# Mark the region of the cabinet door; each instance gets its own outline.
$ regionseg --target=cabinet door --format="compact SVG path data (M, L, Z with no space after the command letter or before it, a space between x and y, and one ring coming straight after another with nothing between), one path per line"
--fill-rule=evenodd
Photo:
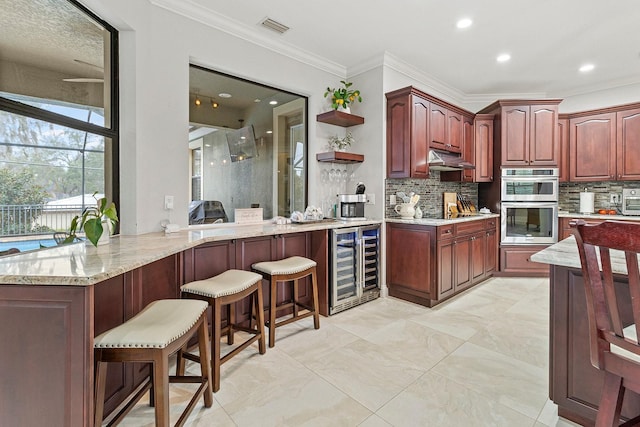
M463 119L463 140L462 144L463 148L463 158L467 161L475 165L476 163L476 154L475 133L473 117L464 116ZM462 171L462 180L465 182L475 182L475 169L466 169Z
M447 150L448 139L447 134L447 117L448 109L433 103L430 106L430 134L429 147L443 150Z
M486 262L485 260L486 256L485 254L488 249L487 244L486 232L482 231L473 235L471 239L471 279L472 283L477 283L484 279L485 275L485 266Z
M558 136L560 151L559 164L558 162L559 172L559 182L569 182L569 168L570 170L569 161L569 119L564 118L558 120Z
M185 283L197 280L204 280L219 274L230 269L235 268L235 242L227 241L207 243L198 246L189 251L185 251L184 255L185 259Z
M448 110L447 115L447 129L446 136L447 140L445 146L448 151L459 153L462 153L463 147L463 120L462 115Z
M557 105L532 105L530 108L530 127L529 150L529 164L533 166L558 166L560 150L558 142L558 109Z
M486 237L485 244L486 242L485 259L485 273L487 277L492 274L497 270L498 262L498 236L497 229L493 228L486 231Z
M617 127L617 180L640 180L640 109L633 109L633 110L618 112L616 117Z
M429 142L429 103L423 99L416 96L412 96L413 103L412 112L411 139L411 177L420 178L428 178L429 172L427 161L428 157Z
M471 256L473 236L465 236L454 239L454 254L455 276L455 290L458 291L469 287L472 283Z
M386 239L387 257L387 270L386 279L390 295L406 297L411 294L423 303L427 300L435 299L434 286L434 274L435 256L434 252L435 236L435 228L424 226L412 226L400 224L388 223Z
M453 295L456 289L455 284L455 267L454 263L456 254L454 248L455 244L453 239L449 239L445 240L439 240L437 243L437 272L438 276L437 285L437 299L441 299L450 295Z
M570 181L587 181L610 180L614 179L616 168L616 149L615 138L616 134L615 113L601 114L570 119L569 159L570 165Z
M501 158L501 162L503 166L525 166L529 165L529 110L529 106L515 106L511 107L504 107L502 113Z
M394 98L388 98L387 101L387 165L387 177L392 178L406 178L410 176L411 138L410 124L412 107L411 98L408 94Z
M236 251L236 255L235 260L237 269L250 271L252 264L263 261L277 260L276 236L264 236L262 237L250 238L237 240L235 247ZM251 307L248 297L236 304L236 320L240 321L250 318ZM268 307L270 295L270 284L265 280L262 281L263 291L263 302L265 307ZM290 294L289 287L285 287L285 283L278 283L279 290L278 295L282 295L286 289L289 296Z
M475 182L493 182L493 131L493 120L487 120L484 119L476 121L475 126Z

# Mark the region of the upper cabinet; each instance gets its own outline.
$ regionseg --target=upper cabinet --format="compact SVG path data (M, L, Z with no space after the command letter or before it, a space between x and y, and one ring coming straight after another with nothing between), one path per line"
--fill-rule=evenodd
M479 112L499 115L501 128L499 133L500 139L494 143L499 144L500 152L499 166L515 167L548 166L552 167L558 166L560 154L558 131L558 104L562 101L557 99L549 100L506 100L498 101Z
M569 118L565 115L560 115L558 122L558 133L560 152L559 165L558 163L559 171L559 182L565 182L569 181Z
M427 161L429 149L433 148L456 153L463 153L465 140L470 132L473 114L429 95L412 87L407 87L386 94L387 106L387 178L429 178L429 169Z
M493 146L494 124L493 115L478 114L475 119L475 142L474 163L477 167L473 171L473 182L492 182L494 175L493 169L494 165L493 160Z
M569 180L574 182L597 181L640 180L640 104L630 104L598 110L569 114Z

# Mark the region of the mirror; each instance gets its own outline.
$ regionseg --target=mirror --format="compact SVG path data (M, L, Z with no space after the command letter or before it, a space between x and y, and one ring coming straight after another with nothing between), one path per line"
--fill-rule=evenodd
M307 98L302 96L191 65L189 83L189 151L191 183L190 194L189 224L235 221L234 210L240 208L262 208L264 220L277 216L289 217L294 210L304 211L306 206L307 144L306 117Z

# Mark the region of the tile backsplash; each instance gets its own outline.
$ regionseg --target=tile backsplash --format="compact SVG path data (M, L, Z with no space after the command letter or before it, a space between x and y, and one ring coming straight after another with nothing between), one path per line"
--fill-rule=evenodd
M400 216L394 211L394 206L390 205L390 195L394 195L398 192L401 191L407 194L413 192L421 196L417 205L422 210L424 218L440 218L443 214L443 192L455 192L466 196L476 204L478 199L478 185L473 183L449 182L440 182L440 172L431 170L429 179L407 179L403 178L393 179L387 179L385 183L385 217L392 218L396 218Z
M640 188L640 182L636 181L600 181L602 182L562 183L559 184L559 207L563 210L571 212L579 212L579 193L586 190L594 193L594 207L596 211L599 209L621 209L621 205L613 206L610 202L610 194L613 193L621 195L623 189L630 188Z

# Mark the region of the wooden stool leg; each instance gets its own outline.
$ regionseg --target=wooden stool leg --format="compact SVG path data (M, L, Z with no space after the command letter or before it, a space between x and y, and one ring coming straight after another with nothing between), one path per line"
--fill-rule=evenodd
M277 286L277 282L273 275L270 280L270 296L269 319L269 347L274 347L275 343L276 316Z
M316 267L313 267L311 276L312 284L312 295L313 301L312 301L314 312L314 328L319 330L320 326L319 309L319 304L318 289L317 282Z
M257 285L256 295L254 299L255 303L256 319L257 324L256 327L258 331L259 337L259 354L265 354L266 350L265 338L264 321L263 299L262 288L262 284L260 281Z
M198 329L198 337L201 375L207 380L207 388L203 391L204 397L205 407L211 407L213 403L211 367L211 362L210 364L211 357L208 334L208 329L206 315ZM184 365L184 358L183 360L183 367ZM183 371L184 373L184 366Z
M169 375L168 356L162 351L157 351L154 356L154 360L152 364L153 368L153 380L154 386L153 390L155 403L155 418L156 426L161 427L170 427L169 398Z
M183 353L186 352L187 348L187 344L186 344L178 351L176 361L176 376L183 376L185 372L186 365L186 361L184 357L183 358Z
M211 359L213 379L213 392L217 392L220 388L220 352L221 330L221 305L219 300L215 300L212 307L213 313L212 337L211 344Z
M95 381L95 400L94 404L95 408L94 417L94 426L101 426L103 417L104 407L104 401L106 382L107 367L107 363L98 361L97 365Z
M228 315L227 322L228 331L227 332L227 341L228 345L234 345L234 329L233 329L235 322L235 303L231 303L226 307L228 307L227 314Z
M622 383L622 378L608 372L605 372L605 380L602 392L602 397L600 401L596 420L595 427L609 427L619 425L621 408L625 390Z
M298 308L299 294L299 283L298 279L294 279L292 284L293 288L292 292L293 294L293 317L296 318L298 317L299 307Z

